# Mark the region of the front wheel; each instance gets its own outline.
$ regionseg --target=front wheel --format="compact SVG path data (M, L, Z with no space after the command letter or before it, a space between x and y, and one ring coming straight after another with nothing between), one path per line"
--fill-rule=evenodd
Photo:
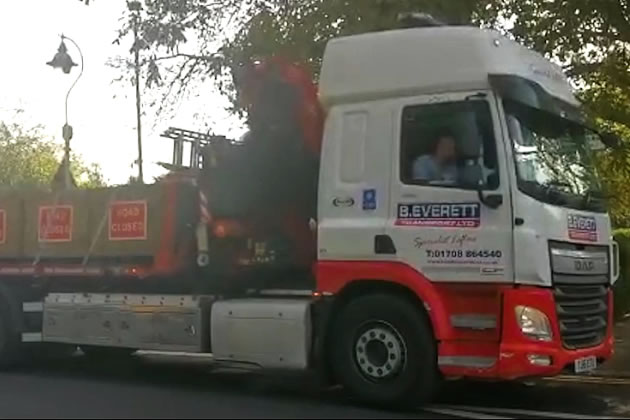
M439 375L437 367L436 345L426 316L407 299L392 295L379 294L361 297L345 306L336 321L329 347L331 351L333 370L340 383L353 394L366 402L378 404L422 403L429 400L436 392L439 382Z

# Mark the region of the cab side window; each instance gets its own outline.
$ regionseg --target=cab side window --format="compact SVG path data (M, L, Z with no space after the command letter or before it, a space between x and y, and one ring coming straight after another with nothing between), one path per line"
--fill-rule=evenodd
M406 184L472 189L477 189L480 185L485 189L496 189L499 185L497 150L490 110L487 102L479 100L411 106L406 107L403 111L401 126L401 181Z

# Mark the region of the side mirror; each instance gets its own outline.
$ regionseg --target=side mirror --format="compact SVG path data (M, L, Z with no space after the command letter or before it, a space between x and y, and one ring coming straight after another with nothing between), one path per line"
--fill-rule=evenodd
M600 134L601 140L606 146L612 149L614 149L618 148L621 144L622 143L620 138L615 134L611 132L605 132L607 133L602 133Z
M485 195L481 187L478 191L479 201L486 206L492 209L497 209L503 205L503 196L500 194L493 194Z

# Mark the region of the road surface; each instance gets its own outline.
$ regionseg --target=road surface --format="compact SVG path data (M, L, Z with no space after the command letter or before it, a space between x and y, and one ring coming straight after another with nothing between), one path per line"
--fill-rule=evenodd
M434 406L398 412L385 412L360 406L347 399L338 389L321 390L309 379L293 377L273 378L241 373L211 373L205 364L141 359L128 363L94 363L81 356L60 362L44 362L0 374L0 417L5 418L61 417L68 418L184 418L446 418L471 418L486 419L509 418L587 418L591 416L630 416L630 382L592 379L584 383L569 378L558 381L529 384L447 383L440 397Z

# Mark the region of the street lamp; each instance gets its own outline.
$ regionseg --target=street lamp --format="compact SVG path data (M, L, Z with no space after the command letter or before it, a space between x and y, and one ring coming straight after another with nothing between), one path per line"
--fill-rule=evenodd
M138 157L137 163L138 165L138 183L144 183L143 170L142 137L141 112L141 103L140 80L141 75L140 60L140 41L138 35L139 35L140 15L142 8L140 1L128 1L127 5L130 12L132 12L133 18L133 26L134 42L133 46L134 60L135 90L136 98L137 133Z
M65 168L64 175L64 186L67 190L71 186L70 157L70 141L73 135L73 129L68 123L68 99L70 94L83 73L84 67L84 62L81 50L75 41L68 37L62 34L61 37L61 43L53 59L45 64L55 68L60 68L66 74L70 73L73 67L77 66L69 55L65 44L65 40L70 41L76 48L80 55L81 66L80 73L71 86L66 95L65 106L65 122L62 133L65 144L64 163Z

